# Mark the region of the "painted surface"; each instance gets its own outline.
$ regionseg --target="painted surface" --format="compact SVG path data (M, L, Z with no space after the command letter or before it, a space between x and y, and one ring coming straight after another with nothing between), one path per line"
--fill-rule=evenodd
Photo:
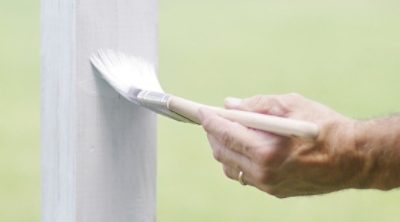
M112 1L102 0L42 0L42 34L41 38L42 78L42 221L47 222L93 222L111 221L115 222L136 221L155 221L155 187L156 121L154 115L126 101L102 80L95 75L88 59L91 53L100 48L118 49L128 53L140 56L152 62L157 63L157 0L116 0Z

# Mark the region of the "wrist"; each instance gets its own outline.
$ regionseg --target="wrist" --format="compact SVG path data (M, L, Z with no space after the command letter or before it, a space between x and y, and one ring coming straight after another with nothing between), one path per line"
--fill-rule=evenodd
M356 129L357 121L352 119L341 116L335 116L323 124L319 139L332 158L329 161L334 170L331 175L335 181L334 183L337 190L352 188L360 188L360 185L364 179L363 170L365 162L365 158L362 152L356 148Z
M398 136L400 128L393 127L393 122L388 119L377 119L379 120L356 121L354 127L354 140L355 150L359 150L363 157L363 166L359 176L359 180L355 188L366 189L374 189L387 190L400 186L400 177L398 172L400 165L400 153L398 147Z
M372 127L371 122L368 121L354 120L353 125L353 148L354 152L357 152L361 156L362 162L361 166L355 181L353 188L362 189L367 189L372 188L375 178L375 156L376 150L372 148L371 143L372 145L374 139L369 136L368 129Z

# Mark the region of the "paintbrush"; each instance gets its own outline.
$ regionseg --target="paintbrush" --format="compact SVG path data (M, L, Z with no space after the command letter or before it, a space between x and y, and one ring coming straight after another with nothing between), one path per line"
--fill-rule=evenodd
M153 65L141 58L110 50L100 50L92 55L90 59L92 63L106 81L119 93L125 98L133 103L178 121L199 124L199 108L206 107L212 110L220 116L250 128L261 130L283 136L290 136L312 139L317 137L319 130L316 124L308 122L286 118L245 111L233 110L214 107L198 103L173 95L167 94L163 91L158 79Z

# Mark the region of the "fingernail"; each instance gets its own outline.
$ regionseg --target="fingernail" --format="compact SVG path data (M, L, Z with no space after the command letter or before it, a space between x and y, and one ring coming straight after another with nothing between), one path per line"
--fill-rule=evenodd
M242 101L242 99L233 97L227 97L225 100L225 105L231 107L235 107L240 105Z

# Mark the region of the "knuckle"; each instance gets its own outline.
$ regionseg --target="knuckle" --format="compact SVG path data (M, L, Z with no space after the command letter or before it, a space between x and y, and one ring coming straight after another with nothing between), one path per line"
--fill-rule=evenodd
M290 155L291 155L285 147L276 147L272 146L265 148L261 148L254 151L254 163L261 167L267 167L272 169L276 169L280 167L289 156Z
M227 130L223 130L221 134L221 136L222 144L227 147L231 147L233 145L234 141L234 139Z
M262 103L264 99L264 95L257 95L250 97L249 102L253 104L258 104Z
M225 165L223 165L223 171L225 176L231 179L234 179L230 171L230 168Z
M258 95L251 97L244 103L248 110L250 110L262 113L266 113L274 115L279 115L277 116L284 115L288 111L286 104L285 106L287 99L287 95Z
M288 106L292 106L297 103L298 103L298 101L303 99L304 98L301 94L297 93L291 93L284 95L283 99L287 102L284 103Z
M253 96L245 100L245 104L250 107L258 107L263 106L266 100L266 96L262 95L257 95Z
M263 166L268 166L270 163L274 158L274 152L270 151L272 150L267 148L261 148L263 149L258 149L256 152L256 162Z
M223 153L222 149L214 149L213 152L214 159L218 161L218 162L222 162L223 158Z
M205 130L206 128L206 131L211 128L213 127L213 123L212 118L208 117L205 117L203 118L201 123L204 128Z
M251 151L252 150L249 145L245 144L240 144L240 149L242 153L247 154L252 154Z

